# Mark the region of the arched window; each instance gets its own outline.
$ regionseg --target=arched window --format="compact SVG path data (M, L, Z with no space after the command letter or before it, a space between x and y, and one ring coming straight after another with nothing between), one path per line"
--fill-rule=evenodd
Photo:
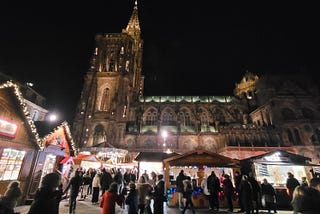
M176 121L176 117L174 111L172 109L168 108L166 109L162 112L162 124L165 125L174 125Z
M190 113L187 111L181 111L180 113L181 125L186 126L190 126L192 125Z
M100 110L103 111L108 111L110 107L110 92L109 88L105 88L103 91L101 101Z
M295 113L289 108L283 108L282 110L281 108L281 113L284 120L291 120L295 119Z
M93 141L93 145L97 145L103 142L106 142L106 135L103 125L100 124L96 126L94 130Z
M144 124L147 125L152 126L157 125L157 110L152 108L153 109L149 109L145 114L144 119Z

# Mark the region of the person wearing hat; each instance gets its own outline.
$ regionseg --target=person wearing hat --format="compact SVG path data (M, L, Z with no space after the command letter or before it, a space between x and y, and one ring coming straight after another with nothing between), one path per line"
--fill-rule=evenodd
M60 183L61 179L59 174L55 173L49 173L43 177L41 184L40 189L38 189L36 193L35 198L32 203L28 212L28 214L38 214L42 213L51 214L58 214L59 212L59 204L63 194L62 191ZM59 191L57 188L60 186L60 187Z
M8 186L6 191L4 195L0 199L0 214L9 214L14 213L14 208L17 204L18 199L19 199L22 194L21 190L19 186L19 182L17 181L12 181Z

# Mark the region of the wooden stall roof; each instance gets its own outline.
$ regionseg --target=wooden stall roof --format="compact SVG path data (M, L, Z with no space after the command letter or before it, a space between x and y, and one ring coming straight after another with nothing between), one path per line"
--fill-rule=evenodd
M171 166L204 166L215 167L239 167L239 160L230 158L205 150L197 150L195 151L191 151L180 155L176 155L172 157L167 158L163 160L165 164L169 164Z
M134 160L137 161L155 162L161 162L165 159L169 157L171 157L176 155L179 153L174 153L156 152L139 152L139 153L135 158Z
M310 163L308 162L311 161L311 158L281 150L275 150L273 151L267 152L263 154L245 159L241 160L241 163L249 162L253 162L265 164L281 165L290 164L308 166L318 166ZM269 159L268 158L273 160L267 160Z

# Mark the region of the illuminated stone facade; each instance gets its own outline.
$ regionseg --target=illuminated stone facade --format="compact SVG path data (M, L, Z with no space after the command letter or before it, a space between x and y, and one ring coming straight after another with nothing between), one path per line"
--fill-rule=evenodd
M312 158L314 164L319 162L320 117L319 98L318 90L305 78L297 77L293 75L286 77L275 76L271 77L259 77L248 72L244 76L240 83L235 85L234 96L225 97L213 96L143 96L144 80L142 73L142 59L143 41L140 36L140 28L136 4L126 29L119 33L112 33L96 36L96 47L91 62L91 66L85 77L84 85L73 126L73 138L80 148L101 147L112 145L116 147L129 150L130 154L141 151L165 151L169 149L176 152L185 152L197 149L206 149L233 158L241 159L264 153L276 149L282 149ZM163 130L167 132L167 137L162 135Z

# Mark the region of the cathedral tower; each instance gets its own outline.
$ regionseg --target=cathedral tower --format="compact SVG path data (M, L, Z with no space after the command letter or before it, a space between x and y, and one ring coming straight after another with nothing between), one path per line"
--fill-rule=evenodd
M137 100L143 93L143 86L144 78L141 73L142 67L142 58L143 42L140 36L140 28L138 14L137 2L135 2L134 8L130 19L125 29L120 33L98 34L95 39L96 45L90 64L90 68L85 77L83 89L73 125L73 131L75 140L80 148L83 147L99 146L103 147L108 144L115 146L120 141L124 133L126 120L129 116L129 109L132 108L131 104Z

